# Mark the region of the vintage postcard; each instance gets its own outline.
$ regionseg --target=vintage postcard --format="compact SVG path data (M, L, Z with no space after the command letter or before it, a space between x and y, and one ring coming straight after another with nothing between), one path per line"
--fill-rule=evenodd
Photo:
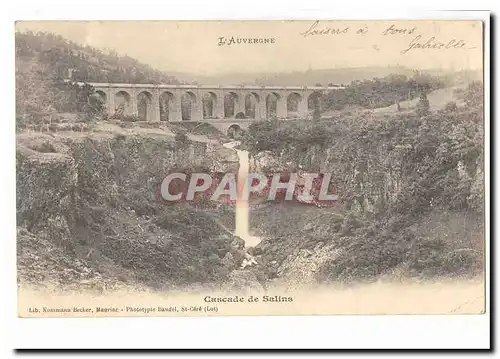
M487 242L485 236L485 166L483 21L468 20L423 20L177 21L17 21L15 28L17 255L18 315L22 317L198 316L263 315L478 314L485 313L485 268Z

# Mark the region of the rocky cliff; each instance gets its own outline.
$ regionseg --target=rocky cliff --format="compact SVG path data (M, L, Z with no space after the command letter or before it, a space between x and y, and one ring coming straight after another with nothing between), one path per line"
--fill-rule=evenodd
M102 290L106 288L127 285L159 289L196 285L217 285L226 279L233 263L226 263L235 238L221 225L216 217L232 215L232 209L223 207L197 208L188 204L170 205L161 201L159 187L165 175L173 170L183 168L223 172L237 172L237 154L212 141L201 142L179 137L160 129L138 129L103 128L90 132L24 133L17 136L17 209L19 282L28 284L82 288L83 283L90 288Z
M249 141L244 142L252 154L251 171L296 171L332 173L330 193L338 194L340 199L337 205L323 208L288 203L270 204L254 208L251 214L251 225L256 234L265 238L261 245L262 258L271 274L277 277L285 277L292 273L301 272L293 277L312 278L312 282L328 280L343 281L372 280L388 274L397 272L407 276L422 278L475 275L483 271L483 251L484 231L482 214L483 200L482 113L480 109L462 109L458 111L441 111L426 117L409 114L370 119L344 119L307 124L264 124L249 135ZM255 145L250 140L254 138L265 139Z

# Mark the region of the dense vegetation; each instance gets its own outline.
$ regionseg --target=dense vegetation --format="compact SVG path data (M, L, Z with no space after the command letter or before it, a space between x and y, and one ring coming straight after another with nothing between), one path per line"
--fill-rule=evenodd
M359 80L353 81L342 89L338 89L330 92L322 98L322 107L325 109L340 110L347 106L358 106L370 109L389 106L406 100L410 100L421 95L437 89L442 88L445 84L445 79L416 71L411 76L392 74L382 78L374 78L370 80Z
M251 125L243 140L244 145L254 154L263 151L270 151L287 163L315 172L325 168L333 173L333 179L346 213L341 227L336 221L322 223L326 230L324 237L337 242L347 252L324 267L321 274L331 279L350 280L374 277L403 265L409 274L419 276L462 275L480 272L482 268L482 220L484 196L483 181L483 104L481 83L473 83L458 94L467 105L459 108L455 103L449 103L442 110L429 109L423 113L396 113L378 118L348 117L331 121L309 122L264 122ZM459 234L454 227L447 228L445 223L458 222L463 230ZM307 234L298 231L296 241L303 241Z
M108 54L89 46L82 46L67 40L60 36L48 33L17 32L15 40L16 50L16 102L17 124L19 128L31 123L43 122L54 113L70 112L83 114L84 121L93 118L102 113L103 107L91 86L78 86L75 82L110 82L133 83L179 83L175 78L141 63L127 56L120 56L112 52ZM71 74L72 83L63 82Z

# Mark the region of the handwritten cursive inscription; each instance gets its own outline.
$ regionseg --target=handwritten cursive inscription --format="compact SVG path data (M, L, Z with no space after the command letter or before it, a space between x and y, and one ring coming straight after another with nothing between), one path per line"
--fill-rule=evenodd
M458 39L452 39L445 42L437 40L435 36L425 39L420 35L418 35L410 41L408 45L405 49L401 51L401 54L406 54L411 51L418 49L427 49L440 50L453 49L466 48L467 44L464 40Z
M437 50L460 49L473 49L476 47L468 45L464 39L453 38L446 40L439 39L435 36L422 35L417 26L399 27L392 23L389 27L385 27L383 31L378 33L381 37L395 37L402 38L407 37L411 41L399 52L403 55L416 50ZM350 28L349 26L332 27L323 25L318 19L312 23L305 31L300 33L301 36L306 37L322 35L332 35L341 36L346 34L359 35L365 35L370 32L368 26ZM371 48L380 51L378 44L374 43Z
M317 35L340 35L345 34L349 32L349 27L342 27L336 28L325 26L321 28L318 28L320 21L315 21L307 30L299 34L303 36L303 37L307 37Z
M406 28L397 28L393 23L391 26L386 29L381 34L385 36L390 35L412 35L417 29L416 27Z

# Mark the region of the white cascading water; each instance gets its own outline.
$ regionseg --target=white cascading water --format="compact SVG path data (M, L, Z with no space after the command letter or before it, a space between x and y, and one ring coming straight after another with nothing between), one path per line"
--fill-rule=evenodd
M246 247L254 247L260 243L261 239L258 237L250 235L249 230L249 201L241 199L244 184L248 175L249 167L249 160L248 151L236 149L239 160L239 168L237 176L237 199L235 209L235 235L243 239ZM224 144L224 147L234 149L234 147L241 143L238 141L234 141Z

